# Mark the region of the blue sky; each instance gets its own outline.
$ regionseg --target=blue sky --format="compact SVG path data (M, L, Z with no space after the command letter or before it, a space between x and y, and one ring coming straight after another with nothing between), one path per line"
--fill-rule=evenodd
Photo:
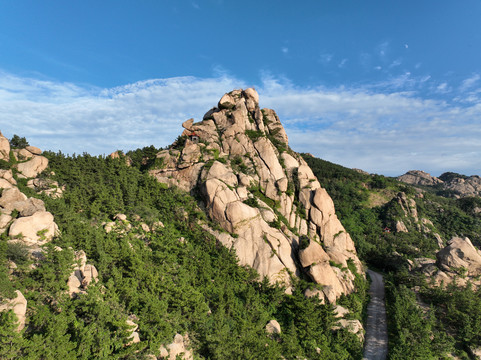
M387 175L398 175L412 169L421 169L438 175L445 171L458 171L469 175L481 173L481 0L466 0L461 3L449 0L397 1L378 0L314 1L247 1L237 2L217 0L191 1L47 1L0 0L0 130L8 137L19 134L41 148L73 153L107 154L117 149L127 150L148 145L167 146L181 131L180 123L191 117L198 119L228 90L253 86L259 91L261 106L275 109L286 129L292 148L347 166Z

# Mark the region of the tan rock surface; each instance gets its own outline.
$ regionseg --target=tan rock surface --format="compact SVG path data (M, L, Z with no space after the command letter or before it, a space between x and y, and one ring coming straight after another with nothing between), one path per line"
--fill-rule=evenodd
M9 161L10 147L9 140L5 137L3 136L1 132L0 133L0 160L2 160Z
M273 319L268 322L266 326L266 332L269 334L280 334L281 332L281 327L277 320Z
M28 150L31 154L36 155L40 155L42 154L42 150L37 147L32 146L28 146L24 149Z
M58 228L54 221L54 217L50 212L40 211L30 216L18 218L12 224L9 231L9 237L18 237L28 245L42 245L51 240L58 230Z
M437 263L440 269L451 272L466 272L468 276L476 276L481 275L481 252L474 247L469 239L467 238L454 237L449 241L447 246L436 254L437 259Z
M42 156L34 156L33 158L25 162L19 163L16 166L19 172L23 174L26 178L34 178L48 167L48 159Z

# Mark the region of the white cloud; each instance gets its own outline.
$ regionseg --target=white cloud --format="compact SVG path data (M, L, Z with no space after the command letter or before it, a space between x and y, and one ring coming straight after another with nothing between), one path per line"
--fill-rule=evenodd
M290 50L286 47L282 47L281 50L284 54L287 54L289 51Z
M473 74L472 76L464 80L461 85L460 88L461 91L465 91L471 88L480 80L481 76L478 74Z
M449 92L449 88L447 83L445 82L442 83L436 87L436 92L442 93L446 93Z
M411 169L421 169L437 175L445 171L456 171L471 175L481 170L481 129L478 122L481 117L481 102L452 105L441 100L425 99L404 90L415 82L422 83L422 79L417 80L406 74L407 78L372 86L329 88L321 87L299 88L286 80L266 74L257 89L260 95L261 106L275 109L284 125L294 150L307 152L342 165L390 175L397 175ZM117 149L127 150L150 145L167 146L182 132L181 123L192 116L197 121L215 104L225 91L250 86L244 82L227 75L204 79L188 77L148 80L109 89L87 88L72 84L18 77L0 72L0 129L8 138L15 134L27 137L31 144L44 149L61 150L65 153L76 153L107 154Z

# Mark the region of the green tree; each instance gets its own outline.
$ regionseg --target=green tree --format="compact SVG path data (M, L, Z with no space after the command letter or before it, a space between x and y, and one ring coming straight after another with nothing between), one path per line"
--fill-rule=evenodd
M13 148L18 148L20 149L29 146L29 144L25 137L21 137L15 134L14 134L10 141L10 146Z

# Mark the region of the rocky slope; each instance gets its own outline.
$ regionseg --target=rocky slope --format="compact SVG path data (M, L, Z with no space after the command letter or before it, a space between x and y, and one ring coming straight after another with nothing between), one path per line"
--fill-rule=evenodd
M354 291L352 270L364 273L353 242L336 216L333 202L303 159L289 148L287 135L275 112L269 109L260 109L258 93L253 89L231 91L223 96L216 107L208 111L200 122L194 123L193 118L183 123L184 132L170 148L157 154L161 166L150 171L159 181L189 191L197 192L201 196L210 219L220 226L217 231L211 230L225 247L234 248L242 264L250 266L257 270L261 277L267 276L271 282L280 282L286 284L289 292L290 277L307 275L315 283L321 285L322 291L313 291L311 295L315 295L334 303L340 295Z
M397 179L408 184L435 187L447 191L456 198L469 197L475 196L480 198L481 194L481 177L477 175L467 176L454 173L444 173L438 178L431 175L425 172L417 170L412 170L403 175L398 177Z

